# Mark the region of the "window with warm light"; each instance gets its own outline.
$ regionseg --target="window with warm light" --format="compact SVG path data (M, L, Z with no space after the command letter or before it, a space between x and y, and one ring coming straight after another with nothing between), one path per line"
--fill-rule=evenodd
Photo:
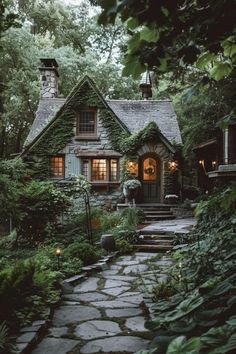
M113 181L117 181L118 179L118 160L116 159L111 159L110 162L110 180Z
M107 166L106 159L93 159L92 162L92 180L99 181L103 181L108 179L107 176Z
M77 119L77 123L76 132L77 136L91 137L96 136L97 132L97 122L96 111L94 110L83 110L78 113Z
M93 182L117 182L119 179L119 166L118 159L107 158L103 159L98 158L94 159L83 159L82 162L82 167L81 171L84 176L85 176L87 180L91 180Z
M64 156L51 156L50 159L50 174L51 178L64 178Z
M157 164L155 159L151 158L146 158L143 162L143 180L146 181L156 180L157 178Z

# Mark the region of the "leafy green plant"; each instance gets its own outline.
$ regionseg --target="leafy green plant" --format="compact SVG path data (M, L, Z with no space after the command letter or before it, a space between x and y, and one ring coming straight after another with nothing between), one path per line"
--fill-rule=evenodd
M0 324L0 354L7 354L11 352L14 348L13 344L10 343L10 340L8 336L9 334L9 330L5 322L5 321L1 323Z
M210 353L214 354L227 353L234 353L236 346L235 336L236 326L236 295L235 291L236 285L235 267L236 253L236 246L235 231L233 222L236 208L235 203L235 185L233 184L224 189L220 189L201 203L198 210L198 224L196 229L189 235L190 241L189 245L175 252L174 257L178 262L171 267L169 274L169 279L174 280L174 294L164 299L160 299L160 293L153 308L152 320L148 322L149 328L155 331L156 336L152 343L151 347L156 349L155 354L174 353L194 353L201 354Z
M86 242L77 243L79 242L74 242L66 248L64 253L64 257L69 259L70 257L72 258L79 259L82 261L83 265L86 265L94 263L102 256L102 251L97 249L97 248Z

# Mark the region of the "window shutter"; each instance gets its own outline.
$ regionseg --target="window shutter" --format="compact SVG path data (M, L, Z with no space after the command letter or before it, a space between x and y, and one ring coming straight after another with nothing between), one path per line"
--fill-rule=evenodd
M66 154L65 163L65 178L68 178L77 176L81 173L80 160L80 159L73 154Z

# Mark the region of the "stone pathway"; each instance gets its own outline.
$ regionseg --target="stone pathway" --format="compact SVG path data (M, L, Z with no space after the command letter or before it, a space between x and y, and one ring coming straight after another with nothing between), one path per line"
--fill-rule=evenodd
M168 257L161 254L146 253L142 252L129 256L123 256L116 260L114 264L108 265L106 270L94 274L74 287L74 293L63 295L63 301L60 307L56 310L52 321L52 325L46 336L33 351L32 354L54 354L117 353L134 353L139 350L146 349L151 339L151 334L144 326L144 324L149 312L147 307L150 302L148 292L154 283L166 277L165 273L172 262Z

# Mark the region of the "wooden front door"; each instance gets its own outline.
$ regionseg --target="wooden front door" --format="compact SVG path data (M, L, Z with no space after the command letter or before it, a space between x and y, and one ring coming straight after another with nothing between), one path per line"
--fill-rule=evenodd
M142 198L144 203L156 203L160 202L161 196L160 197L161 183L160 179L161 177L161 166L159 158L155 155L151 154L150 155L146 155L142 157L140 175L142 183Z

